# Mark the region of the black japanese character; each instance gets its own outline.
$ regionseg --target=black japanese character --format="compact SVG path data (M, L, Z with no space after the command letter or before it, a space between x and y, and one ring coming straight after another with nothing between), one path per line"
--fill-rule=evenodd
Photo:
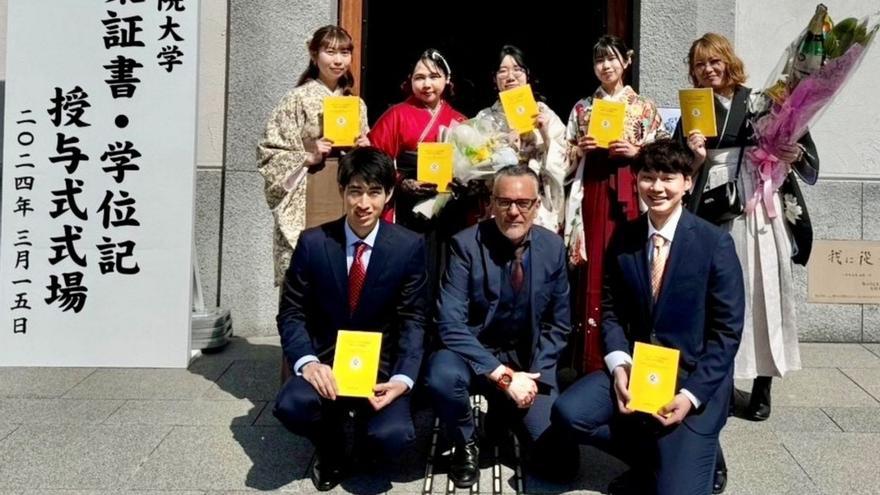
M141 47L145 46L143 42L136 39L137 33L144 30L136 25L144 19L140 16L132 16L120 19L116 12L107 10L107 14L109 18L101 20L105 27L106 33L103 38L106 50L115 46L124 47ZM125 22L125 26L121 25Z
M62 112L66 114L67 119L64 126L74 125L78 127L86 127L92 125L82 121L82 117L86 108L92 107L87 100L88 94L84 92L80 86L74 86L76 87L62 96L62 88L55 87L55 96L49 100L53 106L47 110L55 127L60 127L62 118Z
M65 312L72 309L75 313L79 313L82 309L86 301L88 289L82 285L83 276L82 272L71 272L62 274L64 282L64 286L62 287L56 275L50 275L50 284L46 287L49 291L49 297L45 298L45 302L50 305L59 301L59 307Z
M872 254L871 251L863 250L860 252L859 259L859 265L873 265L873 261L872 263L871 258Z
M163 59L158 64L159 66L163 66L168 73L172 72L174 65L182 65L183 61L179 60L184 54L180 51L177 45L163 47L157 57L158 58Z
M114 99L121 98L131 98L136 90L135 84L141 82L140 79L134 77L134 70L144 66L133 59L119 55L115 59L111 60L110 64L103 67L109 71L111 78L105 81L111 89L111 93Z
M51 201L55 205L55 209L50 212L50 218L56 218L69 210L77 217L85 222L88 219L86 210L81 209L76 202L75 196L83 191L82 187L84 183L82 180L65 178L65 189L50 192L52 195L59 198Z
M16 293L16 299L13 306L9 308L12 310L26 309L28 310L32 309L28 303L27 296L28 294L26 292Z
M80 162L89 160L89 156L84 154L76 144L80 141L78 137L74 136L68 138L62 133L57 133L57 138L56 151L58 155L48 158L51 163L68 162L64 165L68 174L74 173L79 166Z
M29 259L30 251L17 251L17 257L15 265L15 269L21 268L25 270L29 270Z
M35 211L31 206L31 199L19 196L16 202L16 206L12 213L21 213L21 215L24 219L26 217L27 213Z
M55 252L48 260L51 265L55 265L69 256L73 262L80 266L87 267L86 256L81 256L76 252L74 242L81 239L82 227L78 226L64 225L64 235L50 238L50 242L57 243L49 247Z
M13 320L13 334L26 334L27 328L27 318L23 317L21 318L17 318Z
M133 146L132 142L126 141L124 144L119 142L108 144L108 151L101 155L100 160L105 161L110 160L113 164L101 169L108 173L115 173L114 179L117 183L121 183L124 179L125 171L136 171L140 169L139 166L131 161L142 156Z
M841 257L842 251L840 250L830 250L829 254L827 258L829 262L833 263L842 264Z
M186 7L182 5L183 0L158 0L158 11L162 11L164 5L166 11L173 10L179 12L185 11Z
M32 190L34 182L34 177L30 176L22 176L16 177L14 179L15 190Z
M95 245L100 253L100 257L99 266L101 274L107 274L115 271L120 274L129 275L138 273L141 270L135 261L134 266L124 266L125 259L133 257L133 251L136 245L134 241L129 240L115 243L108 237L102 237L104 243Z
M133 218L135 213L135 199L130 197L128 192L124 191L119 192L121 199L114 200L114 196L113 192L108 190L102 202L97 211L102 215L102 224L106 230L111 225L115 227L124 226L140 226L139 220ZM114 218L111 221L111 211Z
M174 22L171 16L166 16L166 23L159 27L163 30L163 34L157 39L160 41L164 39L170 35L175 41L183 41L184 39L175 32L175 28L179 28L181 26L179 24Z

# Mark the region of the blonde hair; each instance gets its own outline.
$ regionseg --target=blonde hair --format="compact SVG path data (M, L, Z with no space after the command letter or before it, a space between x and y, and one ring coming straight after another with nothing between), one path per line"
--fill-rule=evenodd
M737 56L730 41L722 35L715 33L707 33L693 42L688 54L687 61L691 80L694 86L699 86L694 70L694 66L696 58L708 58L715 55L722 60L726 66L725 80L729 86L741 86L746 82L747 77L742 60Z

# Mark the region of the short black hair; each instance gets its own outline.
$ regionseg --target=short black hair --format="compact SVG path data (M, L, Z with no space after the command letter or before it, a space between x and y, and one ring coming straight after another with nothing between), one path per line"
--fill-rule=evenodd
M667 173L680 173L686 177L690 177L693 172L693 153L687 147L676 140L666 138L658 140L643 146L630 166L635 174L641 171Z
M340 159L337 176L337 181L340 188L344 189L350 184L352 180L358 177L364 180L369 185L377 184L382 186L386 193L390 193L395 183L395 169L392 159L385 153L374 147L358 147L346 154Z

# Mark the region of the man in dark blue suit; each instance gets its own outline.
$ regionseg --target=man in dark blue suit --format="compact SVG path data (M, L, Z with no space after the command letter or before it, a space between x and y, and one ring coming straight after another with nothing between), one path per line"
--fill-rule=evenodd
M409 393L418 375L423 355L423 339L427 308L425 243L422 237L399 226L380 221L382 210L391 197L395 171L392 160L378 149L368 147L355 149L340 160L338 175L339 189L344 201L345 217L305 231L299 239L284 282L277 321L284 355L293 374L278 393L274 414L289 430L310 439L316 446L316 459L310 476L319 491L331 490L343 477L346 441L343 432L343 419L352 409L357 412L359 434L372 445L370 451L394 458L413 442L415 433L411 415ZM367 399L340 398L332 370L337 333L340 329L382 332L379 378L374 397Z
M494 419L514 415L527 434L527 440L535 440L547 429L552 402L557 395L556 366L570 329L569 287L567 278L565 252L561 238L551 231L532 225L540 202L538 176L526 166L511 166L496 172L490 206L494 217L456 234L450 242L450 255L441 285L437 321L443 348L431 357L427 374L427 381L437 415L446 426L447 436L455 445L449 475L457 487L469 487L479 479L478 450L469 400L469 393L479 393L489 400L489 413Z
M732 369L743 326L744 294L741 268L730 235L681 208L682 197L691 185L691 154L678 143L664 139L645 146L634 162L640 198L648 205L648 214L619 228L609 246L605 276L602 330L608 371L596 371L577 382L561 395L553 409L553 430L559 428L584 442L605 448L630 464L633 470L610 485L608 493L711 494L718 436L726 421L733 382ZM632 348L637 340L680 350L677 390L673 400L652 415L634 412L627 407L630 398L628 387Z

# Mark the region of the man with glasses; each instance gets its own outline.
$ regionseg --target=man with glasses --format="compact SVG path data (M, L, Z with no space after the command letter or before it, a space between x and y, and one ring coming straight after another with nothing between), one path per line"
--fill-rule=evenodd
M479 478L479 453L469 398L470 393L483 395L489 403L490 421L515 420L509 424L524 434L527 445L539 439L549 425L551 406L557 395L556 365L570 330L569 286L567 278L565 252L561 238L553 232L533 224L540 201L538 176L526 166L516 165L501 169L495 176L491 206L493 217L459 233L451 239L449 259L440 287L437 322L443 348L431 357L427 374L427 381L437 415L445 425L447 438L455 445L449 475L458 488L471 487Z

